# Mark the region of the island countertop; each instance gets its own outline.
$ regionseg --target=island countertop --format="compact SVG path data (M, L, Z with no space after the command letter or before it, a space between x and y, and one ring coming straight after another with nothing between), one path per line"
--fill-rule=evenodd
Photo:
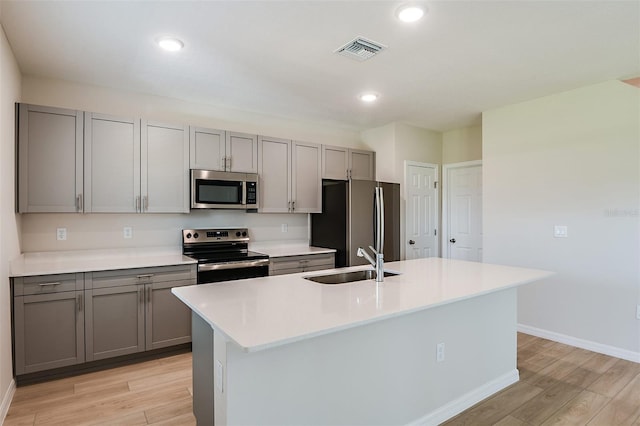
M304 279L305 276L322 275L343 271L370 269L368 265L332 270L275 276L176 288L171 291L204 320L247 352L252 352L354 327L475 297L539 280L552 275L549 271L437 258L427 258L385 263L385 270L400 272L397 276L385 277L385 282L378 284L373 280L331 285L321 284Z

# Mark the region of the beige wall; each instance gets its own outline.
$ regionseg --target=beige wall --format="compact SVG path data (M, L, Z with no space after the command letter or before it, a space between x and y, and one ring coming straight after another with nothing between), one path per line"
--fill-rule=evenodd
M636 306L640 301L640 90L616 80L603 83L492 110L483 114L483 198L484 258L486 262L541 268L557 272L553 278L520 288L518 308L520 324L547 336L640 362L640 322L636 318ZM554 225L568 226L568 238L553 238Z
M482 126L478 125L447 131L442 134L442 164L448 164L455 163L478 160L482 160Z
M15 163L15 112L14 103L20 99L21 76L17 64L2 28L0 26L0 424L6 414L15 385L13 380L11 344L10 292L9 279L9 259L14 257L20 253L19 217L14 213Z

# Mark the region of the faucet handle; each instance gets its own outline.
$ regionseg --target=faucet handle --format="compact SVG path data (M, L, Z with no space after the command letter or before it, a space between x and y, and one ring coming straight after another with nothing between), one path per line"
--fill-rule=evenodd
M377 252L374 247L373 248L370 244L369 246L369 250L370 248L372 252L377 256L382 255L382 253Z

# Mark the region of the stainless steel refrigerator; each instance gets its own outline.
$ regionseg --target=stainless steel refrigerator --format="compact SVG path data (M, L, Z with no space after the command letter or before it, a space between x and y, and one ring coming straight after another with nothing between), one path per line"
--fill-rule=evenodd
M400 260L400 184L359 180L342 181L338 180L323 180L322 195L322 213L311 214L311 245L316 246L336 249L336 267L350 266L368 264L364 258L355 256L359 246L366 249L370 246L374 246L375 221L374 200L375 187L381 187L383 191L384 205L384 245L383 252L385 261L391 261Z

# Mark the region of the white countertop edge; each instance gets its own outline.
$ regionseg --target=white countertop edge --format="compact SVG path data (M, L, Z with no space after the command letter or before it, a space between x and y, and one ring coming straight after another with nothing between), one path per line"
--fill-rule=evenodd
M24 253L10 261L10 277L22 277L99 271L181 265L198 263L197 261L182 254L181 250L173 247L145 247L142 248L104 249L51 252L32 252Z
M287 241L276 241L254 242L249 242L249 250L265 254L272 258L303 255L318 254L335 253L336 249L310 246L307 241L299 240L289 240Z
M215 331L225 336L227 340L236 344L243 352L248 353L256 352L305 340L361 326L418 312L429 309L435 308L481 296L506 290L541 280L556 274L554 272L546 271L540 271L548 273L545 275L508 284L498 288L483 290L463 296L433 303L431 304L388 313L366 319L311 332L297 335L263 344L253 345L249 346L235 339L225 332L214 322L209 319L206 314L190 303L184 300L177 294L172 289L172 293L208 323ZM327 275L338 272L347 272L368 269L372 268L367 265L336 269L324 270L319 273L306 274L306 276ZM398 272L391 269L385 268L385 271ZM386 285L384 283L376 285Z

